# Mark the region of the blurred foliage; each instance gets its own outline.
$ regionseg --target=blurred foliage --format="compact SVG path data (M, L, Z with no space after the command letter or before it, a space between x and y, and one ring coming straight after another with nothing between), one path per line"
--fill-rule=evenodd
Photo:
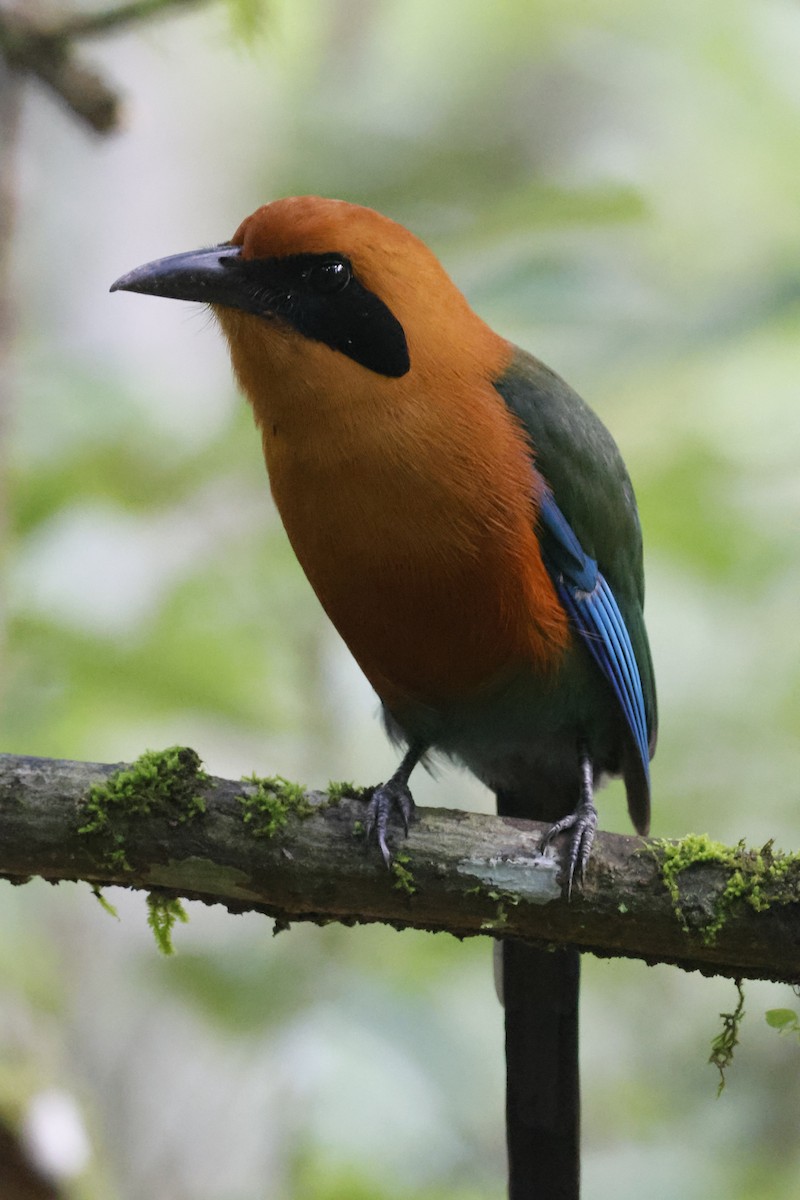
M92 48L128 95L127 132L108 144L89 141L37 94L27 96L18 149L18 203L12 295L17 309L12 410L5 423L9 506L2 745L13 752L119 761L167 744L195 745L211 772L374 782L393 766L368 691L319 611L271 510L253 422L231 385L224 349L207 321L159 301L106 293L113 278L147 258L224 239L256 204L279 195L315 191L379 206L429 241L483 316L567 376L616 434L638 489L647 549L648 619L660 689L662 733L655 769L655 833L796 846L800 756L798 335L800 328L800 9L789 0L574 3L462 0L229 0ZM0 892L0 1110L21 1121L40 1092L56 1086L75 1098L93 1146L91 1166L71 1175L72 1200L340 1200L478 1200L503 1191L502 1030L486 945L377 929L295 928L272 940L268 922L193 906L168 961L155 955L141 899L114 893L121 922L111 921L85 888L32 886ZM784 988L750 985L740 1043L720 1101L706 1056L720 1013L736 1004L730 985L636 964L586 960L583 1015L585 1187L592 1200L634 1200L646 1184L659 1200L794 1200L799 1180L800 1051L758 1014L797 1007ZM422 803L489 805L489 798L455 771L415 784ZM604 826L627 828L619 789L603 795Z
M232 30L235 36L245 45L249 45L263 33L266 23L267 7L263 0L223 0L228 8Z

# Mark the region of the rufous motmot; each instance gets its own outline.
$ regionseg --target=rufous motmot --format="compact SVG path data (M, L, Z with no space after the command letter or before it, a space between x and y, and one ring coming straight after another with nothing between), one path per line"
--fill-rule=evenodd
M597 822L593 791L606 775L623 775L631 819L639 834L649 829L649 766L656 740L656 693L643 615L642 539L633 490L618 448L603 424L565 382L535 358L496 334L474 313L432 253L408 230L370 209L335 200L301 197L276 200L246 218L228 243L147 263L118 280L112 288L210 304L228 342L235 374L254 411L273 494L290 540L314 591L382 702L388 731L407 748L395 775L373 791L368 828L387 862L393 817L407 825L414 813L408 778L421 757L436 751L464 765L496 794L499 814L550 823L544 842L567 829L566 889L586 867ZM506 1028L509 1194L513 1200L570 1200L579 1194L578 953L570 948L550 950L506 940L502 959Z

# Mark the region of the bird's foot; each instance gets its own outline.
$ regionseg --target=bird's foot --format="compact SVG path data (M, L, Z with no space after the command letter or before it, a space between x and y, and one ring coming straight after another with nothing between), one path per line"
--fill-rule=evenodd
M387 843L387 834L394 815L399 812L406 837L415 813L415 804L406 778L400 777L398 773L383 784L378 785L374 790L368 805L365 823L366 842L368 846L373 840L377 843L387 867L391 865L392 855Z
M542 853L549 848L556 836L565 831L571 831L567 861L566 879L568 900L570 898L577 869L580 884L584 882L585 871L589 860L598 822L597 811L592 799L583 799L574 812L551 825L544 835L540 847Z

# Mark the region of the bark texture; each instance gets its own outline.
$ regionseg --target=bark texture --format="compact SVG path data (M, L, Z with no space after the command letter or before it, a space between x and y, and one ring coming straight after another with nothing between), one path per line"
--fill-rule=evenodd
M146 770L140 794L135 763L122 795L109 802L94 789L118 777L124 766L0 755L0 875L17 884L38 875L51 881L84 880L94 885L114 884L225 905L230 911L259 910L283 922L379 922L464 936L483 935L573 946L602 956L625 956L733 977L800 982L800 869L796 857L724 848L730 860L693 861L690 839L667 888L662 866L676 859L673 845L600 832L583 886L568 901L561 893L557 862L536 852L542 827L537 823L453 810L420 809L407 840L396 835L393 869L386 869L376 848L365 846L361 827L364 799L330 797L274 781L259 785L192 774L197 756L184 750L188 773L173 786L168 773L159 783L157 800L149 796ZM747 881L747 863L752 863L756 884Z

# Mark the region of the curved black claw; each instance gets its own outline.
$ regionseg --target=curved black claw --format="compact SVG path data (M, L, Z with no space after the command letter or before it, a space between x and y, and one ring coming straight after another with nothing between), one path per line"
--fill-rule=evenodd
M408 784L410 774L425 752L425 745L413 742L407 750L398 768L387 782L376 787L369 802L365 821L366 845L375 840L380 848L386 867L391 866L392 856L387 843L387 835L394 811L399 811L406 836L414 816L415 806Z
M598 822L598 814L593 801L594 787L594 769L586 744L581 740L577 746L581 779L580 801L575 810L549 827L542 839L539 851L543 852L549 847L556 836L565 830L571 830L566 874L567 898L571 897L576 868L579 872L580 884L584 882L585 870L589 860Z
M585 872L590 856L598 822L597 811L592 799L583 799L574 812L551 825L543 836L539 851L544 852L551 844L557 835L567 830L572 830L566 867L567 895L570 899L577 867L580 884L584 882Z
M387 843L387 835L394 812L399 812L406 837L415 813L415 804L406 779L395 775L385 783L377 786L374 790L368 806L365 822L366 843L376 840L387 867L391 865L392 855Z

